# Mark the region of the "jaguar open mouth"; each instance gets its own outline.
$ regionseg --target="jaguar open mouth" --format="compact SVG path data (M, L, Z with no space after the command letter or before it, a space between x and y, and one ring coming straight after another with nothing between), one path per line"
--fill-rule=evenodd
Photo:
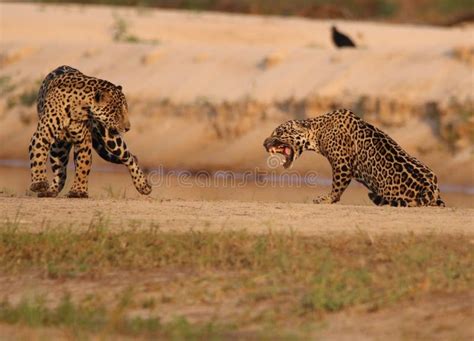
M275 141L276 142L265 144L266 151L272 154L273 154L277 153L282 155L286 158L282 165L285 169L290 168L294 160L294 152L293 148L289 145L281 142Z

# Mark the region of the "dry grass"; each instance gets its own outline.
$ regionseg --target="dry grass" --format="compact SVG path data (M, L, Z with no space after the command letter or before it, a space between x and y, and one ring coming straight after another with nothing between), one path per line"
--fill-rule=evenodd
M471 67L474 66L474 46L458 46L453 49L452 52L453 57L461 62L465 63L471 66Z
M57 282L74 281L80 286L81 281L100 281L113 275L124 278L120 291L111 299L92 299L100 304L90 305L91 295L71 297L67 294L62 299L39 301L25 298L13 304L6 298L0 309L0 320L7 323L71 328L89 333L113 333L147 336L193 335L219 338L251 330L253 334L268 337L285 335L304 336L328 313L355 307L370 311L390 306L402 301L413 300L435 294L466 292L474 287L472 242L462 236L448 235L405 235L371 238L365 234L324 237L299 236L295 233L271 233L256 236L246 232L199 232L169 233L153 227L146 231L108 232L106 221L100 220L92 224L87 232L75 233L71 230L53 229L38 234L23 232L14 221L6 223L0 229L0 269L9 276L27 274L40 279L46 278ZM223 311L195 316L183 309L183 305L205 307L212 311L216 306L226 307ZM159 276L161 284L143 289L141 276Z

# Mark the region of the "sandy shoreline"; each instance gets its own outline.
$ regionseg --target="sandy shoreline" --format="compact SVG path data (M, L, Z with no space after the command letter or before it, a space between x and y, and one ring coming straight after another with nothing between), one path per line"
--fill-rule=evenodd
M470 186L474 185L474 146L470 138L474 129L472 113L473 66L455 51L468 51L474 44L472 27L441 28L437 27L359 22L252 16L180 11L154 10L141 11L130 8L95 6L70 6L0 3L2 52L0 56L0 159L25 159L29 141L37 120L34 105L29 101L36 93L39 80L58 65L69 64L88 74L107 79L122 86L129 101L132 129L126 136L127 143L143 165L152 168L160 166L167 168L241 170L265 168L267 155L261 146L263 140L277 124L290 119L316 116L339 106L348 107L387 132L404 148L433 169L442 183ZM350 51L337 51L330 43L329 28L335 21L342 30L351 33L364 48ZM326 177L331 175L325 158L307 154L295 164L295 170L302 172L314 170ZM114 30L120 22L126 26L126 33L137 41L114 41Z
M278 203L219 201L162 200L145 199L91 199L85 200L18 198L0 198L0 207L3 222L15 223L21 231L37 232L50 228L64 228L79 232L85 230L93 223L113 230L158 228L163 231L174 231L201 230L207 231L232 230L243 230L253 233L265 233L269 231L293 232L305 235L323 235L335 233L361 233L371 235L409 233L449 233L474 235L474 209L438 208L400 209L366 206L338 205L320 205L293 203Z
M183 169L173 170L155 169L149 171L148 177L153 186L151 197L156 200L197 200L210 201L233 200L251 202L282 203L286 202L295 203L311 203L314 197L328 193L330 189L330 179L318 173L286 173L270 172L264 173L263 171L242 173L235 172L221 173L213 173L209 171L202 171L194 172ZM94 166L90 176L89 193L92 199L108 199L115 198L132 199L143 198L135 189L128 173L124 167L117 165L106 164ZM0 197L31 195L28 191L30 183L30 173L28 167L0 167ZM446 189L446 184L442 184L442 197L448 207L465 208L474 208L474 195L470 192L473 188L454 185ZM355 181L353 181L343 195L340 204L345 205L351 205L374 206L367 196L367 189ZM69 168L66 185L60 196L65 196L72 183L73 175L73 169Z

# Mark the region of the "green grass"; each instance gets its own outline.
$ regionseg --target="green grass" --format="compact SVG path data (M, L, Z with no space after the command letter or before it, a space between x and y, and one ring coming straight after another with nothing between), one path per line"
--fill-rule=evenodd
M471 10L472 13L473 8L473 4L471 0L435 0L433 5L441 12L447 13L460 12Z
M136 36L129 33L129 24L126 20L119 16L115 15L114 14L113 36L113 40L117 42L123 42L136 43L140 41L140 39Z
M20 92L12 95L7 98L7 108L10 109L18 105L26 107L31 107L35 104L37 100L38 90L42 82L42 78L36 79L33 83ZM0 91L2 94L6 94L11 91L16 87L10 83L10 78L7 76L0 79ZM2 92L2 87L8 90Z
M53 308L48 307L42 298L24 299L14 306L7 301L0 302L0 321L5 323L23 325L31 327L65 327L71 330L76 335L87 336L83 333L96 334L106 332L110 335L117 334L131 336L141 336L191 340L224 339L225 334L232 330L232 326L219 326L211 322L203 324L193 324L183 317L178 317L171 321L162 324L159 318L153 317L127 316L125 312L127 307L127 299L118 302L117 306L109 311L104 305L87 303L74 303L69 295L64 295L59 303Z
M466 292L474 287L474 248L467 237L451 235L405 235L368 238L364 235L300 236L296 233L272 233L256 235L240 231L203 232L191 231L180 233L164 232L157 228L109 232L106 220L98 217L86 232L75 233L72 229L47 229L40 233L22 232L21 226L13 221L4 223L0 230L0 267L6 275L16 276L25 272L55 281L72 281L80 285L82 280L98 281L112 274L129 274L130 280L123 285L132 288L133 294L91 308L67 296L55 307L46 302L24 301L14 305L3 303L0 314L0 321L31 326L60 326L95 333L101 330L130 335L169 335L186 331L191 335L218 334L223 330L232 334L230 326L253 326L267 338L277 332L294 332L295 326L314 323L315 316L331 313L358 306L371 311L390 306L402 301L414 300L434 294ZM232 319L208 319L194 324L172 311L179 302L192 302L191 305L228 306L232 308ZM158 276L165 281L159 286L142 293L137 285L142 282L136 274ZM155 312L165 312L174 319L163 324ZM149 311L147 316L137 320L132 312L138 309ZM114 325L112 316L120 321Z
M12 82L11 76L5 75L4 76L0 76L0 96L4 96L13 91L15 88L16 87Z
M5 223L0 233L0 266L7 271L20 271L33 268L42 269L48 277L56 278L69 277L95 277L106 271L128 270L143 271L173 268L197 271L213 271L257 273L265 273L290 285L295 279L308 285L308 293L317 295L326 290L333 290L324 295L328 300L332 295L338 297L355 292L358 301L384 300L387 295L403 287L402 282L414 285L429 279L434 287L441 289L452 286L464 288L473 283L472 263L474 252L468 241L461 237L451 236L402 236L395 238L382 237L373 244L367 244L365 238L352 236L324 237L304 237L289 233L272 233L256 236L243 232L202 232L170 233L154 228L147 231L108 232L103 218L92 223L88 231L83 233L74 233L70 230L51 230L37 234L22 232L14 222ZM335 304L339 309L357 302L349 298ZM460 274L453 284L453 278L445 275L453 271ZM317 303L315 307L327 307Z
M24 106L29 107L35 104L36 102L38 91L35 87L34 89L25 90L20 94L19 95L18 99L20 104Z
M142 39L135 35L130 33L130 25L128 21L118 15L114 15L114 23L112 29L113 33L113 37L112 37L115 42L136 43L145 43L154 45L159 44L159 40L152 40Z

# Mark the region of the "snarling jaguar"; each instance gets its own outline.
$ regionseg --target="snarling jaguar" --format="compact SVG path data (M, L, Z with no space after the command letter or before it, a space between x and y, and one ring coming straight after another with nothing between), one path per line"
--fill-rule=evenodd
M385 133L357 116L352 111L341 109L318 117L301 120L292 120L278 126L264 142L264 146L268 152L282 154L285 158L283 166L288 169L298 157L305 151L314 151L321 154L327 158L332 168L332 189L330 193L315 199L314 203L337 203L353 178L364 185L369 191L368 197L375 205L408 206L445 206L441 198L436 175L428 167L405 151L391 138Z

